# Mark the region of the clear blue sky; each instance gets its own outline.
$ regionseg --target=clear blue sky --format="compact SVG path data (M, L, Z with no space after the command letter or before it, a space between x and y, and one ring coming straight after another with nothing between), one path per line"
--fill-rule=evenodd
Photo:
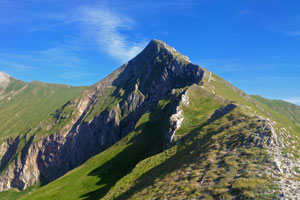
M208 69L250 94L259 94L269 98L284 99L300 104L300 4L298 0L171 0L157 1L151 0L135 1L117 0L113 1L65 0L0 0L0 70L22 80L29 81L36 80L53 83L61 83L73 85L90 85L102 79L120 65L134 56L153 38L162 40L189 57L191 61Z

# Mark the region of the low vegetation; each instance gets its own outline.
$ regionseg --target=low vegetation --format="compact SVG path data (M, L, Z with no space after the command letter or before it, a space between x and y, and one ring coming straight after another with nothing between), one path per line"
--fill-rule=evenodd
M192 198L200 197L207 198L221 198L225 199L236 197L245 199L269 197L276 194L276 187L266 175L264 170L269 167L270 159L265 151L251 142L252 133L262 128L256 118L248 116L244 111L238 108L208 124L208 119L216 109L224 105L227 102L218 97L214 97L196 85L187 90L190 97L188 106L183 107L185 119L185 123L178 131L183 135L178 144L163 152L162 151L162 143L164 139L164 135L167 131L168 118L171 114L172 100L169 96L160 102L153 113L147 113L141 117L134 131L110 148L89 160L83 165L68 173L59 179L35 191L23 199L59 199L63 194L66 199L121 199Z
M6 116L0 118L0 136L1 140L0 143L8 138L13 138L19 135L23 134L34 133L35 129L42 122L51 116L55 111L74 98L80 94L86 87L72 87L63 85L59 85L49 84L38 82L25 83L20 81L15 81L5 90L6 94L11 94L7 96L7 97L0 101L0 116Z

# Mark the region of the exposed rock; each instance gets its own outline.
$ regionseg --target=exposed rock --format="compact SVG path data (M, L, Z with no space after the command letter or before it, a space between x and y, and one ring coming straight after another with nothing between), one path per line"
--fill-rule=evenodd
M7 87L9 86L10 82L10 77L9 75L5 73L0 71L0 99L2 95Z
M204 69L205 73L204 74L203 80L204 80L201 84L201 88L202 88L212 93L212 94L216 94L215 90L215 86L214 88L213 84L209 84L212 82L210 81L215 81L215 79L213 77L212 72L208 71L209 70Z
M0 86L3 87L4 85L8 85L10 81L10 76L9 75L5 73L0 71Z
M7 151L9 144L8 146L8 142L3 142L0 146L0 159L2 159L2 158Z
M275 123L267 119L266 120L266 125L265 130L271 132L271 141L268 142L268 151L271 156L273 156L275 170L268 172L273 177L281 177L273 180L279 186L281 195L284 197L278 199L300 199L300 186L299 182L294 178L298 176L296 171L300 165L299 160L287 156L283 154L284 148L284 144L285 142L281 132L274 127Z
M170 118L170 129L168 133L166 134L166 138L164 144L164 149L169 148L172 143L176 142L176 132L181 126L184 120L183 111L181 107L183 105L188 105L189 103L188 90L187 90L182 94L180 96L179 103L177 107L176 106L176 111Z
M28 170L25 162L23 162L22 158L23 157L12 160L13 155L14 156L19 144L19 137L18 137L14 140L9 140L5 143L8 145L1 145L6 146L7 146L5 153L2 158L1 161L1 170L2 170L6 167L8 167L2 175L1 173L0 180L0 189L3 190L7 190L11 188L16 188L20 190L21 190L28 186L28 185L32 185L36 183L36 177L32 175L36 172L30 167ZM26 154L26 151L22 153ZM19 178L23 178L20 181ZM38 177L39 173L38 175L37 173L37 179ZM31 142L28 143L31 144Z
M9 162L13 156L15 154L18 147L19 141L19 136L14 140L8 139L6 143L5 143L0 146L4 146L0 149L6 150L3 152L3 156L1 156L1 160L0 171L2 171Z
M266 168L264 172L266 174L271 178L275 184L279 186L280 195L276 199L300 199L300 193L298 192L300 189L300 184L294 177L298 175L293 169L297 169L300 164L299 160L291 158L283 153L284 149L284 144L285 143L283 136L284 134L275 128L276 123L270 120L260 116L257 116L257 123L262 125L261 130L252 133L252 138L248 141L254 143L258 147L265 149L271 157L272 163L272 168Z

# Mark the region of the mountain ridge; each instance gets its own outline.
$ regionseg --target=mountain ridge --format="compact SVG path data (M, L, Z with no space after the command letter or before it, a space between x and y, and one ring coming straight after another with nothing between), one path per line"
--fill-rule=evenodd
M117 69L102 80L83 90L77 95L67 99L32 131L25 134L24 145L20 145L22 137L12 139L1 146L7 156L0 155L7 170L2 170L0 189L5 190L16 188L24 190L24 199L55 199L63 195L67 199L101 199L178 198L271 198L299 198L297 184L299 157L299 127L286 116L282 116L266 104L245 93L209 71L197 65L191 63L187 57L182 55L173 48L158 40L152 40L140 54ZM48 184L31 192L30 186L37 187L42 180Z

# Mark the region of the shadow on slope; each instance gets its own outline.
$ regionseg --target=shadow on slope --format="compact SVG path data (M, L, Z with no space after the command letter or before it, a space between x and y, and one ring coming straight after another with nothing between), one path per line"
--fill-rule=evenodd
M153 112L144 114L141 118L138 124L133 133L129 135L127 143L129 146L124 150L107 162L99 167L88 174L90 176L96 176L101 180L96 184L100 186L100 188L94 191L88 193L81 196L81 198L89 200L95 199L99 199L103 198L110 189L123 177L129 173L134 168L137 163L146 158L162 152L163 142L165 134L168 130L169 126L169 119L173 111L174 107L174 103L178 103L173 99L162 109L159 105Z
M213 135L217 134L223 131L227 127L222 127L215 131L211 131L204 135L202 137L199 141L198 139L199 135L203 128L212 123L216 121L232 111L237 107L233 104L229 104L216 110L214 114L204 123L190 132L189 134L183 137L180 142L184 145L178 145L178 148L176 154L168 159L164 162L148 171L137 179L134 186L127 191L121 194L117 197L115 199L125 200L130 199L133 194L140 191L148 186L153 185L155 180L159 177L164 177L175 170L180 169L183 165L187 165L193 161L189 158L194 158L199 156L199 151L195 150L197 147L200 148L201 153L204 153L209 145L211 145L210 139L211 139Z

